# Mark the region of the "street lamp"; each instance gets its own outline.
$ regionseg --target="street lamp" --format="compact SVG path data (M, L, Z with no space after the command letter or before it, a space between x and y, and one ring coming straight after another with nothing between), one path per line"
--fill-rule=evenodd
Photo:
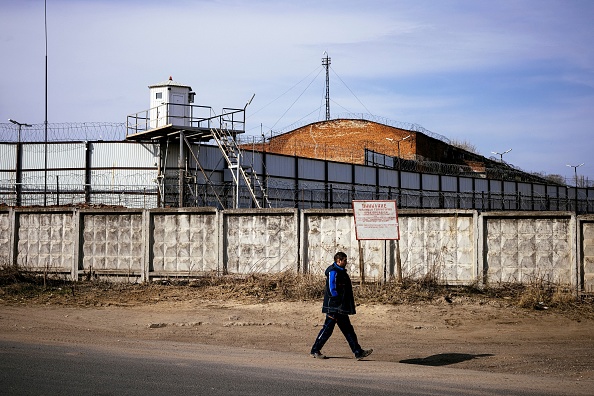
M578 165L571 165L567 164L568 167L572 167L574 168L575 180L575 210L577 216L578 210L578 183L577 172L577 168L584 165L584 163L582 163ZM576 239L577 237L577 232L576 234Z
M412 136L410 135L398 140L394 140L393 138L387 138L385 139L393 143L395 142L397 143L398 157L398 170L402 169L401 168L400 149L400 142L406 140Z
M500 157L500 162L504 163L502 158L504 154L508 153L513 150L511 148L506 151L502 153L496 152L494 152L492 151L493 154L501 156Z
M582 163L578 165L571 165L567 164L566 166L574 168L575 180L575 187L577 188L578 186L577 169L577 168L582 166L585 164L583 163ZM577 190L576 191L576 196L577 194Z
M30 124L25 123L21 123L12 119L8 119L9 121L10 122L16 125L18 125L18 141L20 144L21 140L21 129L23 126L26 127L32 127L32 125Z
M18 134L17 153L16 174L16 205L20 207L22 200L22 154L21 135L21 131L22 127L32 127L32 124L23 123L16 121L12 119L9 119L9 123L10 122L18 126Z

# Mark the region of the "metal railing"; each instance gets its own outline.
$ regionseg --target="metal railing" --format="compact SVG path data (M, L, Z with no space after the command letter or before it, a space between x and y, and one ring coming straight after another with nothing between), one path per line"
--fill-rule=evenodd
M225 128L240 134L245 130L245 109L223 108L221 114L216 114L212 107L208 106L169 103L165 103L158 106L132 114L127 116L126 127L126 136L155 129L170 125L182 127L206 129L217 128Z

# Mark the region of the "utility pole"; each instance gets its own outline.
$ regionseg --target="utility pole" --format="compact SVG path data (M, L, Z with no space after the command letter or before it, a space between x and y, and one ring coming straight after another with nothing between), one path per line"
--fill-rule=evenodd
M48 83L47 81L48 77L48 68L47 31L47 0L45 0L44 5L44 15L45 37L45 109L44 132L44 184L43 207L47 206L47 194L48 152L48 145L47 147L48 139Z
M326 94L325 98L326 102L326 121L330 121L330 105L329 84L329 66L331 62L331 61L326 51L323 52L325 56L322 60L322 64L325 68L326 72Z

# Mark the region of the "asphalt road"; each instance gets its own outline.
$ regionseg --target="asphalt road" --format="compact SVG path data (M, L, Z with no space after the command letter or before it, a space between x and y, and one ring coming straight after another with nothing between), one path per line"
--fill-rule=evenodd
M497 374L440 367L431 367L408 364L374 361L372 355L368 361L356 361L348 357L317 360L305 355L171 342L122 341L114 340L108 345L73 345L65 344L43 345L18 343L0 339L0 394L14 395L263 395L457 395L589 395L592 391L592 383L583 383L538 377Z

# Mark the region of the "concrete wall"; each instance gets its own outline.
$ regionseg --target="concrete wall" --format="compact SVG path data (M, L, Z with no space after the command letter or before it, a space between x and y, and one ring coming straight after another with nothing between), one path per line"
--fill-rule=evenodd
M503 282L517 282L526 283L543 281L567 284L577 284L577 272L575 262L575 218L570 212L540 212L524 213L520 215L516 212L501 212L481 215L483 255L483 274L485 281L490 283Z
M6 211L4 212L0 212L0 265L5 265L9 263L12 249L11 243L12 225L11 217L10 212Z
M399 219L401 234L400 246L403 276L419 277L430 274L441 280L446 281L451 284L468 284L478 280L477 255L477 212L467 210L431 210L415 211L407 210L400 213Z
M195 209L178 209L151 211L149 214L151 221L149 246L150 244L149 270L146 276L190 276L206 272L221 271L219 260L219 212L213 208L197 208Z
M139 210L127 212L123 212L108 210L104 210L100 212L86 211L81 211L82 245L82 255L76 270L86 273L127 275L133 277L142 277L143 271L144 245L143 241L145 226L143 219L143 213Z
M361 241L361 251L365 265L365 277L381 280L395 275L397 249L400 249L403 277L420 277L430 273L440 279L452 284L461 283L471 283L477 279L476 232L476 212L460 210L403 210L399 212L400 241ZM352 210L302 210L302 260L301 267L307 272L321 274L332 261L336 251L344 251L349 257L349 269L354 276L359 276L359 261L360 257Z
M355 236L352 211L348 209L327 210L323 209L247 209L220 211L213 208L165 209L151 210L129 209L47 209L42 208L8 209L0 210L0 259L31 271L51 272L75 279L93 276L139 281L167 277L189 277L209 273L226 273L239 274L293 271L322 274L337 251L345 251L349 257L349 269L354 277L360 277L359 258L362 253L366 280L383 280L395 275L396 253L400 252L404 277L420 278L428 274L450 284L547 281L577 286L587 291L594 291L594 216L576 216L570 212L504 212L480 213L470 210L403 210L399 211L400 241L361 241L361 250Z
M16 234L17 238L16 243L15 262L18 266L28 270L35 271L72 274L74 266L76 231L73 219L74 211L48 210L42 213L31 210L17 212L15 226L17 227Z
M228 210L223 212L223 263L226 273L271 273L289 270L296 271L298 260L298 211L294 209L240 210Z

